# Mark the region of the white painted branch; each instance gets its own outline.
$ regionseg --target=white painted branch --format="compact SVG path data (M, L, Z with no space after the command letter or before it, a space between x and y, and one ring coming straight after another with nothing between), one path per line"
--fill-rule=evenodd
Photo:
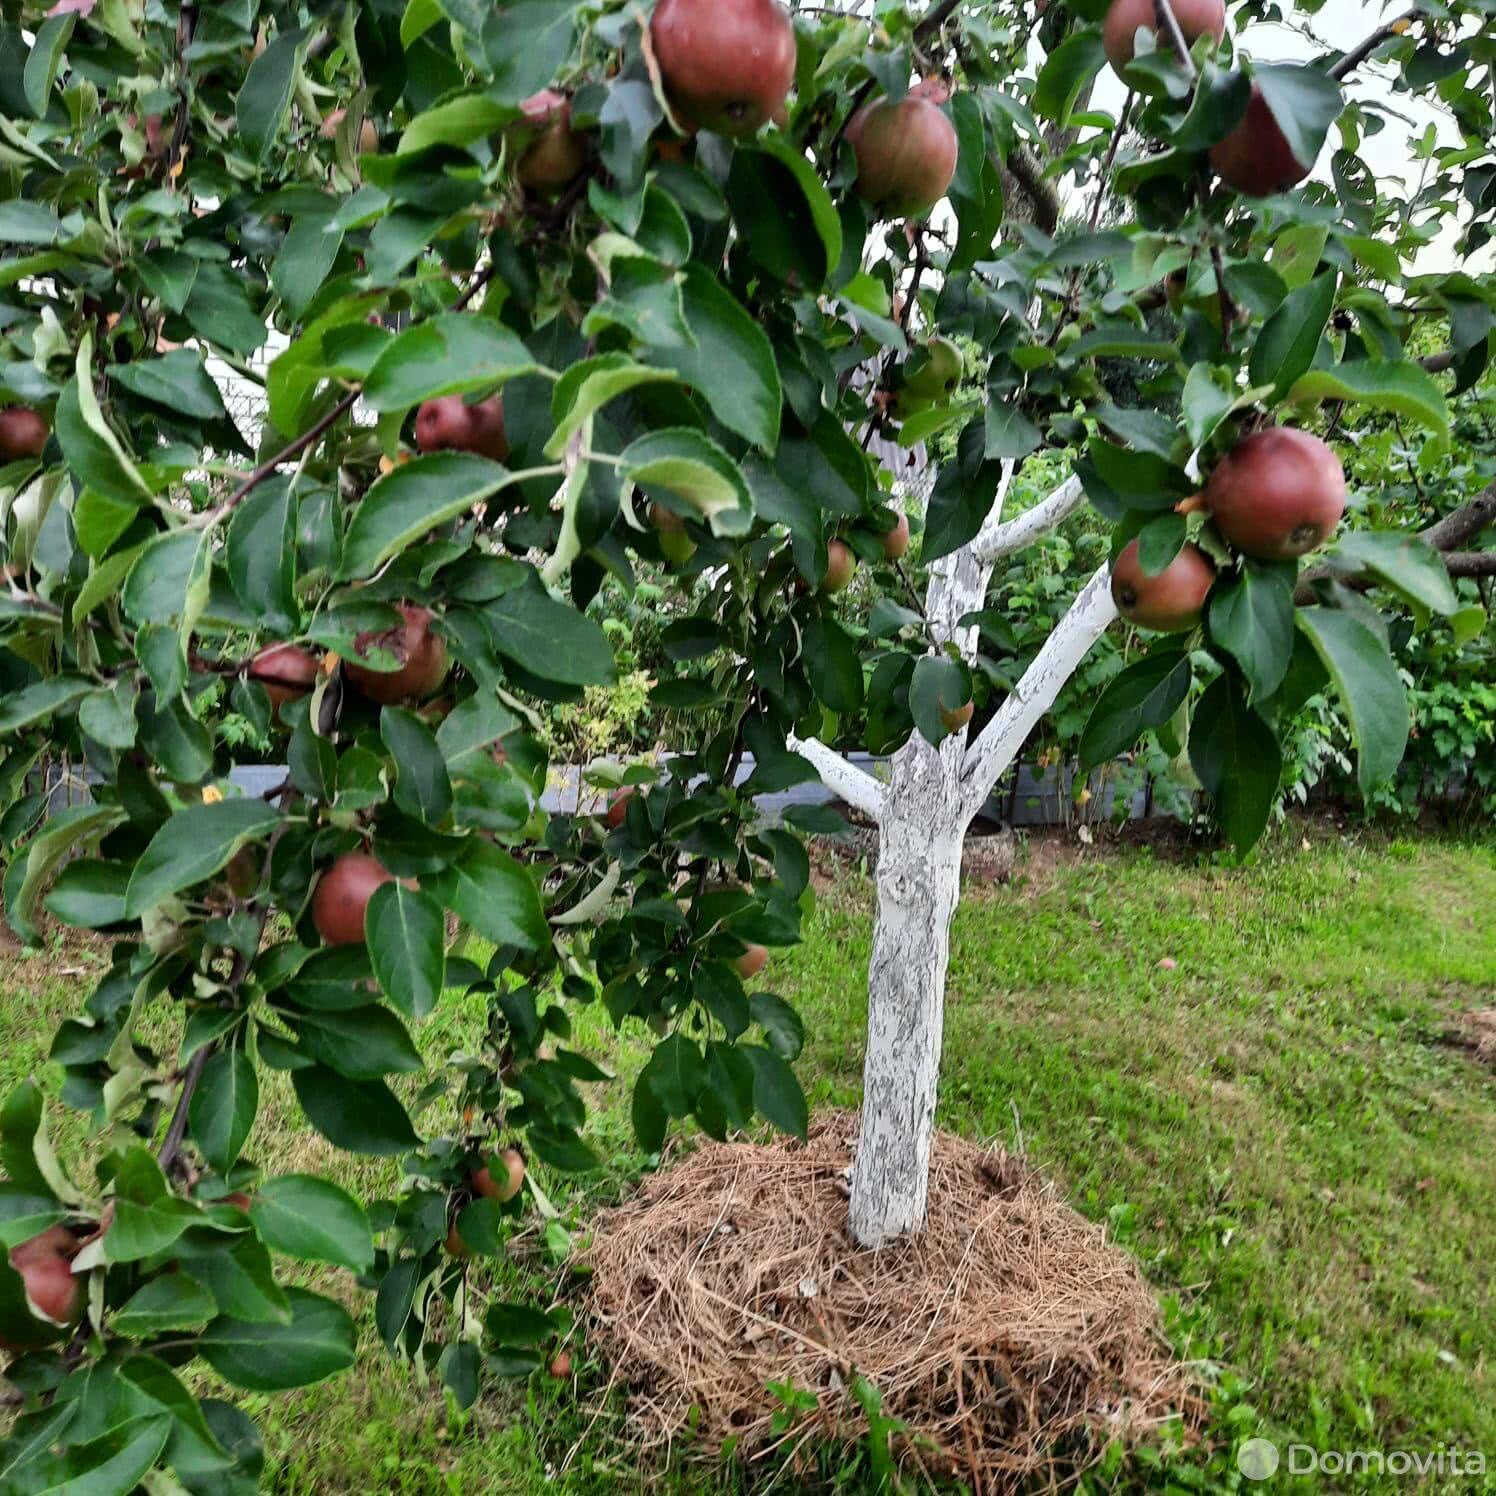
M1001 521L1001 503L994 505L988 522L972 543L972 548L981 562L988 566L1003 557L1026 547L1057 527L1085 501L1085 493L1079 479L1073 476L1032 508L1006 522Z
M962 768L963 798L969 813L974 815L1018 753L1034 726L1049 708L1095 642L1118 614L1110 592L1110 569L1104 565L1097 570L1054 629L1019 682L967 752Z
M802 740L792 735L787 742L790 749L810 761L817 770L824 786L835 795L876 822L881 820L884 811L885 789L877 779L858 768L817 739Z

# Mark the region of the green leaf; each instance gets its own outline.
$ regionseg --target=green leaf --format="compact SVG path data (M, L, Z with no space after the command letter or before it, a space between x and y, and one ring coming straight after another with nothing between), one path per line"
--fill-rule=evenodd
M171 1330L183 1330L204 1324L217 1314L216 1300L208 1290L181 1273L170 1273L151 1279L111 1315L109 1323L115 1333L132 1338L149 1338Z
M693 262L686 267L682 296L686 322L696 342L696 347L651 347L643 355L648 363L671 370L702 394L719 422L753 444L771 453L778 443L782 390L773 350L764 331L704 265Z
M92 385L91 338L84 336L78 355L76 374L60 395L55 412L55 432L71 474L85 485L122 504L138 507L150 502L151 491L134 462L103 417Z
M624 477L647 489L663 489L688 502L709 524L714 534L731 535L745 534L752 522L752 501L746 480L736 463L714 442L693 428L674 428L650 432L631 443L621 455L619 471Z
M65 710L93 692L96 687L92 681L84 677L54 676L18 690L6 692L0 700L0 733L11 733Z
M207 1061L189 1105L189 1119L194 1140L208 1163L221 1174L225 1174L237 1160L252 1129L259 1104L258 1081L254 1065L242 1048L236 1047L213 1054Z
M763 1028L773 1050L787 1061L792 1061L801 1053L804 1041L804 1026L799 1014L792 1006L773 993L757 992L751 998L749 1004L752 1020Z
M1082 28L1073 33L1049 54L1039 74L1030 103L1035 113L1062 125L1066 124L1079 97L1105 64L1106 58L1101 35L1095 28Z
M1249 376L1253 386L1271 386L1274 400L1284 396L1312 365L1333 309L1339 281L1338 271L1331 270L1324 273L1304 287L1291 293L1260 331L1250 357Z
M114 1181L116 1193L114 1218L104 1238L105 1261L112 1263L137 1261L158 1253L179 1239L186 1230L203 1222L202 1213L196 1205L172 1194L153 1155L138 1143L128 1150L118 1166Z
M524 950L540 950L549 943L549 933L536 884L528 869L492 843L479 840L451 868L430 881L432 893L444 906L452 909L480 935L498 945L515 945Z
M1413 420L1435 433L1441 448L1447 448L1450 434L1450 414L1445 396L1433 378L1415 362L1411 361L1366 361L1307 371L1294 381L1286 397L1292 403L1338 400L1369 405Z
M290 1324L252 1323L223 1316L210 1323L196 1342L196 1349L216 1372L235 1385L254 1392L274 1392L316 1383L355 1364L355 1333L353 1321L338 1303L305 1290L293 1288L286 1291L293 1315Z
M155 358L114 365L109 370L110 379L143 399L164 408L198 420L219 420L227 414L219 388L207 371L200 355L187 349L179 349Z
M755 1110L778 1129L804 1140L808 1130L808 1105L799 1081L786 1061L770 1049L758 1046L742 1046L741 1052L746 1054L753 1068L753 1094Z
M471 313L447 313L407 329L387 344L370 370L363 388L364 399L376 412L398 411L438 396L483 391L517 375L533 372L539 365L517 336L491 318Z
M864 686L862 664L851 638L835 620L828 617L817 617L808 621L804 628L804 660L806 672L816 696L832 711L840 713L855 713L861 709L864 697Z
M308 1175L292 1174L272 1178L259 1185L251 1199L250 1216L258 1235L271 1249L300 1260L330 1263L360 1274L369 1271L374 1262L374 1241L366 1212L349 1194L328 1180Z
M280 819L277 809L254 799L226 799L218 802L193 804L176 811L155 834L136 864L126 896L126 911L130 918L138 917L170 895L207 880L222 869L243 844L266 834Z
M1189 655L1167 647L1151 654L1124 669L1108 683L1093 708L1082 735L1078 753L1085 770L1109 761L1130 749L1145 730L1160 727L1169 721L1188 696L1192 680L1192 667Z
M296 591L296 535L297 509L289 483L277 480L263 484L238 506L229 524L226 540L227 573L237 598L251 614L271 631L293 631L298 615Z
M700 1045L685 1035L678 1032L668 1036L657 1044L645 1068L651 1089L668 1115L679 1119L688 1116L695 1106L697 1096L705 1080L705 1068Z
M491 746L520 725L520 719L491 692L481 690L457 705L438 727L436 738L450 774L460 776L491 764Z
M380 713L380 733L395 762L397 775L394 797L397 805L408 814L429 825L438 826L452 807L452 790L445 763L431 728L410 709L386 705Z
M1187 533L1187 522L1184 516L1168 511L1148 519L1138 533L1138 558L1145 576L1154 577L1161 575L1175 560L1184 544Z
M382 1080L353 1081L326 1067L316 1064L291 1071L292 1086L310 1123L334 1146L355 1153L374 1155L397 1155L417 1146L419 1141L404 1107Z
M93 845L126 818L121 807L86 805L68 808L51 816L41 831L33 837L26 849L24 874L20 887L12 893L7 888L9 920L18 934L32 943L39 939L33 921L43 892L60 863L72 852Z
M924 656L916 661L908 692L909 708L919 732L931 745L938 746L951 732L941 714L957 711L971 701L971 683L966 670L953 659L941 654Z
M256 164L265 162L287 116L300 65L300 56L305 39L305 31L298 29L278 34L262 54L251 63L235 103L239 138Z
M45 115L48 101L65 48L72 34L75 18L74 14L60 14L51 17L39 27L24 68L23 83L26 98L33 114L39 118Z
M355 509L345 540L338 576L345 581L370 576L392 558L437 527L447 523L518 479L502 465L466 452L434 452L402 464L376 482Z
M133 864L88 859L75 861L64 867L44 900L46 910L62 923L79 928L96 929L125 921L125 893Z
M1318 67L1293 64L1262 64L1254 67L1253 78L1296 160L1308 169L1316 162L1331 128L1345 105L1339 85Z
M644 383L674 381L673 371L646 367L618 351L582 360L570 366L556 383L552 400L552 418L556 427L545 448L544 455L553 461L563 454L573 434L580 429L588 418L612 399Z
M200 606L201 593L208 581L212 550L209 532L191 529L179 529L160 535L142 549L124 582L120 599L127 615L139 624L172 624L185 620Z
M79 727L87 736L106 747L124 751L134 746L137 733L135 710L139 690L138 681L132 677L120 677L109 687L98 690L83 700L79 708Z
M506 1346L533 1346L549 1340L555 1334L555 1327L547 1314L526 1303L500 1303L491 1304L486 1314L484 1323L489 1335L496 1344Z
M374 971L380 987L405 1016L418 1020L433 1012L442 990L445 960L443 911L440 905L425 892L409 889L396 880L377 888L369 904L366 919L366 939Z
M552 597L533 574L525 586L513 588L484 608L483 621L494 648L527 672L543 680L578 686L611 684L616 678L616 665L607 636L596 621Z
M1352 734L1358 749L1358 781L1364 795L1392 777L1402 759L1410 731L1409 708L1403 683L1384 641L1350 613L1325 607L1300 609L1296 617L1328 672L1349 718Z
M1446 616L1455 614L1461 606L1442 557L1433 547L1417 536L1394 532L1357 531L1347 534L1328 556L1327 561L1332 568L1372 577L1412 604Z
M1292 655L1294 635L1294 592L1297 564L1274 565L1246 559L1237 575L1220 579L1211 593L1208 617L1210 638L1238 662L1249 688L1251 701L1266 701L1276 693L1287 672Z
M303 1050L317 1061L352 1081L374 1081L389 1073L414 1073L422 1069L422 1060L401 1020L388 1009L373 1002L354 1007L301 1014L293 1023Z
M725 192L749 256L780 280L804 291L816 291L841 261L842 231L838 212L822 181L802 152L780 137L770 135L734 151Z
M1040 429L1014 404L1002 400L992 399L987 403L984 426L986 458L1019 460L1029 455L1041 445L1043 438Z
M465 148L494 134L519 116L520 110L514 105L500 102L481 93L469 93L446 99L415 117L402 134L398 149L400 154L415 153L440 144Z
M332 269L343 242L343 229L335 222L340 204L336 198L326 197L316 204L298 209L269 271L271 285L294 317L299 317L311 303Z
M1270 727L1249 704L1238 680L1224 672L1208 689L1195 709L1189 740L1189 761L1204 788L1214 797L1217 816L1226 835L1242 853L1256 843L1265 828L1276 799L1281 768L1281 750Z
M0 204L0 243L20 245L48 245L56 243L63 237L63 227L55 211L46 204L13 196Z

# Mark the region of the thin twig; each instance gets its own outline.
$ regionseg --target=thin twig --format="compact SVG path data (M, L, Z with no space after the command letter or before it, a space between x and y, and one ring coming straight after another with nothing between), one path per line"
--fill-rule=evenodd
M1196 71L1188 44L1179 25L1170 0L1154 0L1156 20L1159 27L1164 30L1175 49L1183 65L1193 81L1197 76Z
M1395 19L1382 25L1357 47L1343 56L1339 62L1329 69L1328 76L1338 82L1343 80L1373 53L1382 43L1401 33L1400 28L1404 29L1419 17L1420 11L1414 9Z
M208 1060L216 1049L216 1043L206 1043L195 1052L187 1067L176 1106L158 1155L158 1160L163 1174L169 1173L180 1152L186 1133L191 1100Z

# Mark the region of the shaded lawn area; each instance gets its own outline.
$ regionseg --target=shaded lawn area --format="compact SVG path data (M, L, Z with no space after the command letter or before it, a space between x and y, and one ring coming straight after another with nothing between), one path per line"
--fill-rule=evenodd
M1084 1214L1109 1223L1161 1291L1180 1300L1170 1319L1181 1353L1219 1363L1243 1379L1266 1430L1326 1448L1496 1448L1496 1312L1489 1275L1496 1247L1496 1075L1442 1039L1452 1013L1491 1005L1496 985L1496 844L1439 840L1299 843L1296 829L1248 869L1170 864L1138 850L1046 867L1035 859L1012 890L969 890L954 928L941 1124L967 1135L1021 1145ZM295 1394L243 1400L266 1433L269 1488L279 1491L513 1492L614 1490L638 1483L617 1397L601 1398L608 1372L579 1354L581 1381L496 1387L464 1418L382 1353L370 1333L362 1363L351 1375ZM859 1092L871 886L850 877L822 892L803 947L775 958L766 978L803 1011L810 1039L799 1067L813 1103L855 1104ZM6 1087L33 1070L49 1080L44 1054L56 1023L81 1004L99 957L69 945L39 960L0 961L0 1077ZM627 1128L627 1086L643 1051L612 1036L595 1008L578 1025L624 1078L601 1092L591 1134L609 1163L604 1178L568 1200L576 1181L542 1179L581 1231L591 1202L617 1193L641 1164ZM391 1167L337 1156L303 1125L280 1076L269 1087L249 1150L277 1172L328 1166L356 1191L389 1188ZM481 1004L449 1003L418 1036L434 1063L478 1032ZM495 1270L496 1292L547 1291L566 1275L535 1254L526 1265ZM669 1490L714 1490L722 1481L688 1464L664 1483ZM1122 1485L1158 1489L1160 1473L1133 1469ZM314 1279L353 1303L348 1284Z

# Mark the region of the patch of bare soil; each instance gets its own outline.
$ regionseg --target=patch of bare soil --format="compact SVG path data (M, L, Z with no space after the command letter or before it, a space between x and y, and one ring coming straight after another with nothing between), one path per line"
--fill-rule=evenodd
M852 1386L859 1375L877 1389L883 1412L908 1426L895 1451L905 1467L964 1479L977 1492L1005 1491L1039 1478L1063 1482L1100 1453L1110 1437L1140 1438L1178 1412L1193 1426L1201 1413L1188 1373L1170 1354L1160 1332L1158 1304L1135 1262L1057 1197L1053 1187L1015 1157L945 1134L937 1135L932 1163L928 1228L917 1237L875 1252L858 1248L849 1237L847 1187L857 1119L833 1113L814 1126L808 1142L706 1144L652 1178L625 1204L602 1215L589 1250L591 1339L629 1390L630 1435L652 1451L694 1440L709 1457L730 1437L749 1461L782 1449L790 1458L813 1438L857 1439L868 1429ZM786 1381L815 1395L815 1408L775 1424L786 1409L767 1384Z
M1447 1035L1451 1042L1470 1051L1477 1061L1496 1070L1496 1007L1459 1013Z

